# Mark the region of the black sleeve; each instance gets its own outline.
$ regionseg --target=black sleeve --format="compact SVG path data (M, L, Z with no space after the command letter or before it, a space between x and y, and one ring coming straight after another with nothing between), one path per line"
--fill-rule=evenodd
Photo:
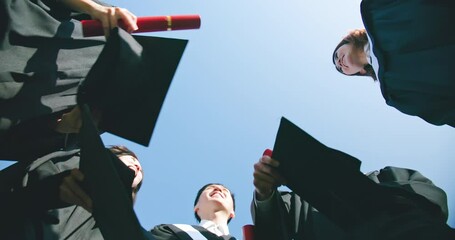
M271 202L272 203L269 210L267 214L261 214L261 211L257 211L257 207L253 199L252 208L253 219L255 226L255 236L259 239L269 240L280 239L285 240L289 239L293 235L293 231L291 228L291 219L289 219L297 213L289 211L294 211L296 210L289 207L291 197L293 193L283 192L275 192L272 197Z
M166 224L161 224L163 225L158 225L153 228L150 232L153 237L154 240L178 240L178 239L171 230Z

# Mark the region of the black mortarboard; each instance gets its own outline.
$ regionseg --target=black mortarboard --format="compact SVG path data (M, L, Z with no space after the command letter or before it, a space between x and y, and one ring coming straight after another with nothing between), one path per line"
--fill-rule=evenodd
M119 28L113 28L103 50L79 89L78 96L78 104L87 103L93 109L101 110L102 120L100 124L100 129L143 145L148 146L158 116L172 79L187 43L187 40L141 36L132 36Z
M441 198L432 203L425 197L418 194L413 190L409 192L409 179L405 176L405 183L392 184L396 179L397 174L393 173L391 182L387 181L376 183L360 172L360 161L353 157L340 151L328 147L318 141L283 117L277 135L272 157L280 162L279 170L286 179L288 187L311 205L349 233L349 237L354 239L412 239L421 238L453 239L453 230L445 224L444 216L432 215L435 205L439 213L442 208L434 204L440 203ZM427 189L421 189L428 193Z
M287 186L316 208L341 226L346 226L353 222L357 222L372 212L375 207L375 201L380 201L381 197L376 198L377 195L381 196L381 190L378 190L377 185L360 172L360 166L361 162L357 159L349 155L337 150L329 148L315 139L307 133L283 117L277 134L272 157L280 162L279 170L287 180Z
M92 121L90 111L87 105L82 105L82 126L80 132L81 155L80 164L80 170L85 174L84 184L85 188L91 197L93 202L93 216L104 238L109 240L138 239L147 239L134 212L131 197L131 188L126 187L122 180L130 177L124 176L125 172L119 172L119 168L115 165L120 161L105 148L96 127Z

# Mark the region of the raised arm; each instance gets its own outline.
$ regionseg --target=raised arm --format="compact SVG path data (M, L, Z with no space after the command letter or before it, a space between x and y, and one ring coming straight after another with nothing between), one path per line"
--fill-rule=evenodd
M265 155L260 158L258 162L254 164L253 183L255 187L255 190L251 207L251 212L254 224L255 224L255 232L258 239L270 240L275 239L280 239L287 240L289 235L287 227L286 227L288 220L283 218L283 211L286 211L279 192L277 192L277 187L285 183L285 181L278 171L279 162Z

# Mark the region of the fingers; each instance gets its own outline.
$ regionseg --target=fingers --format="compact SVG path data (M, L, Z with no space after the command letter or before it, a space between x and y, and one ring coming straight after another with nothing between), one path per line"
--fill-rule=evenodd
M115 27L117 27L117 22L118 20L116 16L116 11L114 7L107 7L104 9L104 13L97 17L100 22L101 22L103 29L104 35L107 37L109 37L110 30Z
M253 175L255 177L254 178L253 182L255 187L258 191L259 192L265 193L269 192L278 186L275 180L270 176L265 174L261 174L255 171Z
M254 165L254 177L258 179L263 181L272 182L275 188L276 187L281 185L285 183L284 179L276 168L277 166L278 165L274 166L267 163L271 160L276 161L267 157L262 157L259 162ZM264 159L264 158L268 158L269 159Z
M137 17L126 9L117 7L107 7L100 12L96 13L96 15L91 17L99 20L102 24L103 30L106 37L108 37L110 30L114 28L119 26L119 22L120 20L124 23L120 26L130 33L138 29L137 22Z
M263 200L269 198L273 192L278 186L278 185L274 178L260 170L259 169L259 163L255 164L255 170L253 175L254 177L253 183L255 187L256 195L258 200Z
M287 183L286 182L285 178L281 175L277 169L278 168L280 164L279 161L276 160L267 155L263 155L265 156L261 157L260 162L270 167L268 168L264 168L265 171L273 177L278 184L278 186L280 185L284 185Z
M92 200L80 186L80 183L84 180L84 175L77 169L73 169L70 174L64 178L60 186L60 191L59 196L61 200L67 203L81 206L91 213L92 209Z
M254 172L253 174L254 178L253 183L255 187L256 191L261 197L261 198L265 198L269 196L273 191L275 189L286 182L276 168L279 166L279 162L267 156L263 156L254 166Z
M264 163L265 164L276 168L277 167L279 166L279 162L276 160L271 158L271 157L264 155L265 156L261 157L260 162Z
M103 20L101 20L103 28L104 33L106 37L109 37L110 30L115 27L117 26L117 19L115 15L115 8L109 7L105 10L107 10L105 16L103 16Z
M123 21L125 28L126 31L130 33L138 29L137 22L137 17L126 9L120 8L116 8L117 15L117 19L121 19Z

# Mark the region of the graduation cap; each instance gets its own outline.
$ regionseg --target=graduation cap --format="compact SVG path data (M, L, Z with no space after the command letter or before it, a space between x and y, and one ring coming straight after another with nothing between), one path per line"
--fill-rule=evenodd
M431 212L436 206L423 196L404 189L400 186L387 186L376 183L360 172L360 161L345 153L328 147L321 143L286 119L282 118L277 135L272 157L280 162L279 169L282 175L286 178L288 187L339 226L345 229L348 233L353 234L348 237L358 239L414 239L418 238L453 239L455 233L440 216L432 216ZM392 174L393 181L397 180L396 174ZM405 176L406 182L411 179ZM419 182L423 180L419 177Z
M85 174L84 185L84 189L88 192L92 199L93 203L93 216L104 238L109 240L138 239L147 239L134 211L131 199L131 188L126 187L124 183L125 178L130 180L130 185L135 174L128 175L123 172L119 172L119 168L116 164L121 162L105 148L97 129L92 120L90 110L86 104L81 107L82 117L82 126L79 134L81 147L80 170Z
M106 44L100 55L79 88L78 95L78 104L87 103L91 109L98 109L102 114L102 119L100 123L100 129L148 147L154 127L167 92L184 50L187 44L187 40L141 36L132 36L123 30L115 27L111 32Z
M371 215L373 211L380 208L381 200L388 196L380 187L359 171L361 162L357 159L345 153L328 147L323 144L285 118L283 117L281 120L272 155L273 158L280 162L279 170L287 180L287 186L317 209L342 227L349 227L354 222L359 222Z

